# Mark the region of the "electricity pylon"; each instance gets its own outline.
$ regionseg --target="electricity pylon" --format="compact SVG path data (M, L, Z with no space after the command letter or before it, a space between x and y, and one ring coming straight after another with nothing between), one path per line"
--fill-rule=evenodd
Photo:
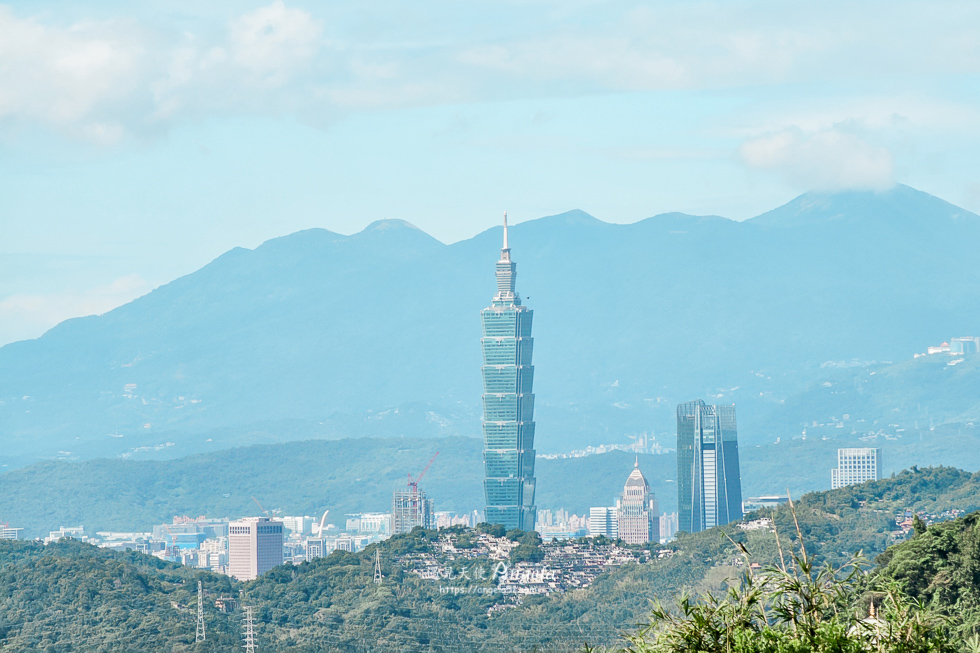
M380 549L376 549L376 561L374 573L374 584L382 584L383 576L381 572L380 557Z
M206 640L205 624L204 620L203 601L203 593L202 582L198 581L198 594L197 619L196 642L202 642Z
M247 653L255 653L255 639L252 607L249 606L244 607L245 613L243 621L243 646L246 652Z

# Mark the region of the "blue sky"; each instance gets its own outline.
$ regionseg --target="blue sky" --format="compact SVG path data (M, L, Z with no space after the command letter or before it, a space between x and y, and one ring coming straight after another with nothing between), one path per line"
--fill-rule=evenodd
M447 243L468 237L496 223L505 208L516 222L579 207L608 222L631 222L662 212L710 213L745 220L810 189L883 188L900 181L980 212L977 154L980 147L980 4L973 2L733 2L465 1L330 3L296 2L32 2L0 3L0 343L36 336L66 317L102 312L199 267L233 246L254 247L266 239L311 226L352 234L378 218L404 218Z

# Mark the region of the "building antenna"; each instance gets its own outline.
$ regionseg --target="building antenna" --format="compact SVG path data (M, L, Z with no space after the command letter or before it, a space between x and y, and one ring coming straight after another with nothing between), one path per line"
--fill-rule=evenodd
M244 609L245 613L243 619L243 646L246 652L247 653L255 653L255 638L252 607L250 606L245 606Z
M196 642L204 642L206 639L203 605L203 590L202 583L199 579L198 584L198 593L197 616Z
M381 572L380 557L380 548L376 548L376 558L374 576L374 583L379 585L382 584L383 576Z

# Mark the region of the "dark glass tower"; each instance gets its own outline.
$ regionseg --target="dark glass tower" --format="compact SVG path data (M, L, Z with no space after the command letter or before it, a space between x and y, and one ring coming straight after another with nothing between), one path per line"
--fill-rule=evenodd
M700 400L677 405L677 451L678 525L680 530L691 533L726 524L742 517L740 476L735 409L734 405L722 406L709 406Z
M532 384L533 380L531 327L532 311L521 304L520 296L515 292L516 265L510 258L506 216L505 212L501 257L496 266L497 291L490 306L481 311L482 326L484 435L485 491L485 520L512 529L533 530L535 525L534 433Z

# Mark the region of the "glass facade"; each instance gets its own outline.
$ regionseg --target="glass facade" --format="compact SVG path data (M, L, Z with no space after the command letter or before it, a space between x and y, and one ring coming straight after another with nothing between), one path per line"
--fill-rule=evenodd
M698 400L678 405L677 411L677 473L679 530L691 533L726 524L742 517L740 475L735 406L709 406Z
M496 265L497 291L490 306L481 311L483 367L483 414L486 521L528 531L535 528L534 429L533 414L532 311L523 305L515 290L516 264L511 260L505 215L504 228L504 242L500 259Z

